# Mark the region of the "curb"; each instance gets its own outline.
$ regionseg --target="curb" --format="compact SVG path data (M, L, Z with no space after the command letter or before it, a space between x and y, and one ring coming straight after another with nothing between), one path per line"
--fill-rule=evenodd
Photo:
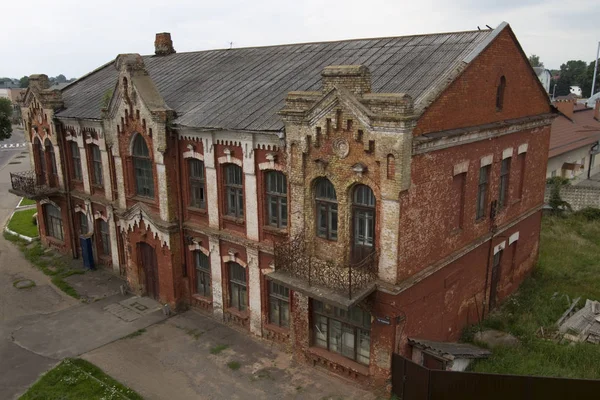
M39 238L39 236L31 237L23 235L13 231L8 228L8 225L14 214L17 210L13 210L13 211L8 219L8 221L5 226L3 231L14 236L16 236L30 243L34 241L35 239ZM23 210L19 210L17 211L21 211Z

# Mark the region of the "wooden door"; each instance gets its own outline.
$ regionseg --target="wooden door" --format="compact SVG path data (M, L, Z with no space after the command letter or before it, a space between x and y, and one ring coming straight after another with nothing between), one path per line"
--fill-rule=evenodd
M146 291L146 295L154 299L158 299L158 276L156 254L154 248L146 243L138 243L138 250L140 257L141 266L143 269L145 277Z
M494 255L492 270L491 275L490 297L489 302L489 306L490 310L496 306L497 290L500 279L501 268L502 250Z

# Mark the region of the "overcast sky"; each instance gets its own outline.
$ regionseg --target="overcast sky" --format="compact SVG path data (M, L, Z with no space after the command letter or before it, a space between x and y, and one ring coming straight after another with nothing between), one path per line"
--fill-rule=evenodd
M54 76L62 73L69 78L78 77L113 59L120 53L152 54L155 32L171 32L175 49L179 52L229 47L229 41L235 47L372 37L409 35L413 34L471 30L488 25L495 27L503 21L509 22L527 55L538 54L547 68L559 68L560 64L571 59L593 61L600 36L600 8L598 0L419 0L415 1L391 0L294 0L257 0L253 1L229 0L146 0L142 1L122 0L87 1L83 0L16 0L2 3L2 23L3 38L0 53L0 76L18 77L38 73Z

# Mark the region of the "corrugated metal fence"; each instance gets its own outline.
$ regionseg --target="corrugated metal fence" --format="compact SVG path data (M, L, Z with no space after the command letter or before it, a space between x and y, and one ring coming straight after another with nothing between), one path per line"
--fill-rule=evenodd
M533 400L537 399L552 400L596 399L600 398L600 380L587 380L524 376L431 370L415 363L397 354L393 354L392 371L392 390L398 399L407 400L476 400Z

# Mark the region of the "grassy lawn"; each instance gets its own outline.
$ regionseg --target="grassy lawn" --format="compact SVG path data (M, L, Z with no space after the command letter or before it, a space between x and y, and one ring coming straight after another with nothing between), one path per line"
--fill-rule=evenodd
M9 229L17 233L30 237L34 237L38 236L38 228L35 224L34 226L32 217L38 211L35 209L27 209L29 210L15 211L8 225Z
M31 205L35 205L36 203L36 201L30 199L24 198L22 198L19 204L19 208L20 207Z
M123 385L104 373L101 369L82 359L65 359L57 366L42 376L20 399L22 400L45 399L78 400L83 399L90 400L129 399L134 400L143 399L140 395Z
M585 298L600 300L600 221L588 221L581 216L574 215L566 218L554 217L543 217L539 263L532 276L525 281L517 293L506 301L498 311L491 314L481 325L509 332L521 339L522 347L509 349L496 349L490 359L475 363L471 370L479 372L502 373L600 379L600 346L586 343L571 345L558 343L550 339L556 331L555 323L566 310L569 304L566 295L571 300L580 296L579 308L585 304ZM544 338L539 332L541 326L544 330ZM469 338L471 331L464 335Z
M72 275L85 273L85 271L76 269L69 269L67 263L62 259L60 254L53 253L45 254L44 249L38 239L30 244L17 237L4 232L4 238L16 244L19 248L25 257L31 264L39 269L45 274L52 277L51 280L54 285L67 294L79 300L80 296L74 288L67 283L64 279Z

